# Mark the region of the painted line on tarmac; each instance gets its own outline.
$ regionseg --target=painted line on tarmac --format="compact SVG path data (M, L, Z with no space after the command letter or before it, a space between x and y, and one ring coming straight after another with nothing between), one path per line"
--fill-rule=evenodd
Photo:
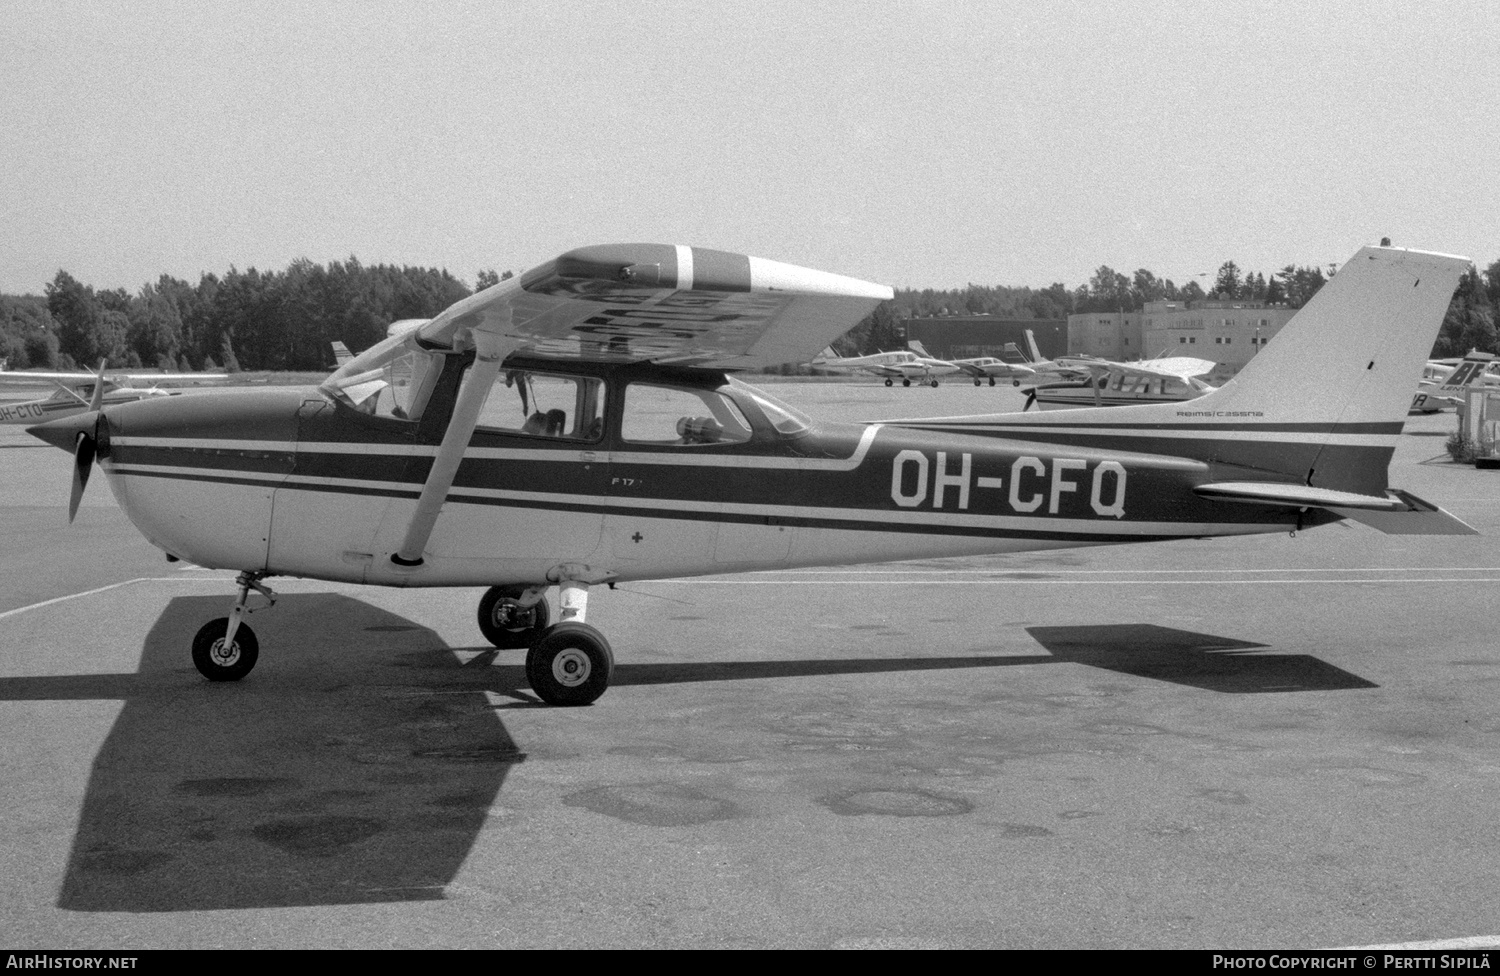
M1396 950L1414 951L1433 950L1493 949L1500 948L1500 935L1492 935L1442 940L1360 946L1340 947L1339 951Z
M848 575L1013 575L1046 573L1050 575L1159 574L1220 573L1304 573L1355 572L1378 573L1417 572L1475 572L1500 573L1500 567L1417 567L1356 568L1349 567L1327 568L1227 569L1169 569L1147 570L1130 569L1070 570L1033 569L997 570L851 570L835 569L771 570L749 571L755 574Z
M219 582L230 577L204 577L196 579L181 577L148 577L132 579L81 592L58 597L6 611L0 613L0 620L29 611L105 592L138 583L149 582Z
M723 578L685 577L655 580L637 580L632 582L696 582L705 584L782 586L803 585L829 586L930 585L982 585L1127 586L1131 585L1154 586L1186 585L1191 586L1297 585L1340 584L1370 585L1383 584L1464 583L1500 583L1500 576L1494 577L1409 578L1401 577L1373 579L1314 579L1296 578L1274 579L1174 580L1081 580L992 578L988 579L825 580L821 579L746 580Z

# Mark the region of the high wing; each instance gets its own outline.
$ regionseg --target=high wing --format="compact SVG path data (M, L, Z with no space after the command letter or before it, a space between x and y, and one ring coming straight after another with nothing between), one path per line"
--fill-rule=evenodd
M329 395L347 398L383 378L387 367L407 354L420 363L411 372L414 411L420 411L438 372L430 367L433 355L474 351L469 383L462 388L394 563L417 566L502 361L514 353L542 359L670 363L724 369L739 369L808 361L894 293L891 288L851 278L739 254L680 245L612 244L576 249L460 301L427 322L392 330L386 339L339 367L320 387Z
M754 257L680 245L614 244L577 249L458 302L425 324L388 338L341 367L324 383L324 389L338 389L350 378L383 365L403 350L453 349L466 343L465 333L483 332L492 335L502 356L517 352L531 357L625 362L654 361L734 370L808 361L894 293L890 287Z
M1128 363L1105 361L1059 360L1057 365L1081 367L1096 373L1100 372L1121 373L1128 375L1174 378L1185 380L1211 372L1215 366L1214 362L1191 357L1168 357L1151 360L1145 360Z

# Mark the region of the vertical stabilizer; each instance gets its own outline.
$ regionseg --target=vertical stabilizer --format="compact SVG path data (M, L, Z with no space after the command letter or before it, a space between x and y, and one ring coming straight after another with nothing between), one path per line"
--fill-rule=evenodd
M1035 339L1033 330L1024 330L1028 351L1029 349L1029 362L1034 363L1044 362L1044 358L1040 353Z
M1403 422L1410 404L1411 388L1421 373L1460 278L1471 262L1466 258L1436 253L1367 246L1352 258L1229 383L1195 403L1221 411L1253 409L1268 418L1290 422L1346 425Z

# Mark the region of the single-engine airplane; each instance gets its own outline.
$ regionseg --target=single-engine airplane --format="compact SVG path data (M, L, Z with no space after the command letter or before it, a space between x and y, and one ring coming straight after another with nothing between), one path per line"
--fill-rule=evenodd
M386 339L336 370L317 388L256 390L110 406L32 428L31 433L74 454L75 501L96 457L124 512L155 546L201 566L240 571L231 613L205 624L191 643L193 663L211 680L240 680L257 662L258 640L243 620L250 594L278 575L395 586L489 586L478 607L480 631L498 648L523 648L532 691L551 705L587 705L607 690L615 660L608 639L585 621L590 588L617 581L1288 531L1354 518L1387 533L1473 534L1459 519L1387 484L1387 467L1409 406L1411 378L1425 359L1467 259L1373 246L1360 251L1236 379L1190 403L852 424L821 424L726 374L733 369L807 360L891 294L885 286L730 253L671 245L623 244L579 248L458 302L432 320ZM411 378L388 413L366 414L345 394L408 364ZM558 587L558 622L544 594Z
M181 391L161 390L158 386L223 382L229 378L223 373L177 373L108 371L102 362L95 372L0 371L0 389L48 384L58 388L50 396L32 400L0 403L0 425L35 424L89 411L96 392L102 393L102 404L109 406L145 399L173 396ZM136 383L150 383L150 386L137 386Z
M1025 390L1027 398L1023 411L1035 404L1042 409L1051 409L1093 406L1118 406L1160 402L1178 402L1196 398L1216 388L1200 378L1213 370L1214 362L1190 357L1169 357L1127 363L1088 358L1057 360L1058 364L1083 374L1078 379L1039 384Z
M1500 366L1500 361L1492 354L1471 350L1463 359L1432 360L1426 363L1410 408L1410 413L1434 413L1463 402L1469 388L1478 386L1495 390L1500 388L1500 375L1495 372Z

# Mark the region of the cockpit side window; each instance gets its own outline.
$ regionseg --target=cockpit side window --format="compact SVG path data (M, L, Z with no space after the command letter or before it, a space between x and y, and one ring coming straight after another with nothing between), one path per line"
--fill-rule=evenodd
M541 437L595 441L603 436L604 383L596 377L541 373L517 369L502 369L496 379L478 419L477 430Z
M625 442L641 444L689 446L742 443L750 440L751 428L742 411L728 398L715 390L667 387L645 383L633 383L626 389L621 436Z

